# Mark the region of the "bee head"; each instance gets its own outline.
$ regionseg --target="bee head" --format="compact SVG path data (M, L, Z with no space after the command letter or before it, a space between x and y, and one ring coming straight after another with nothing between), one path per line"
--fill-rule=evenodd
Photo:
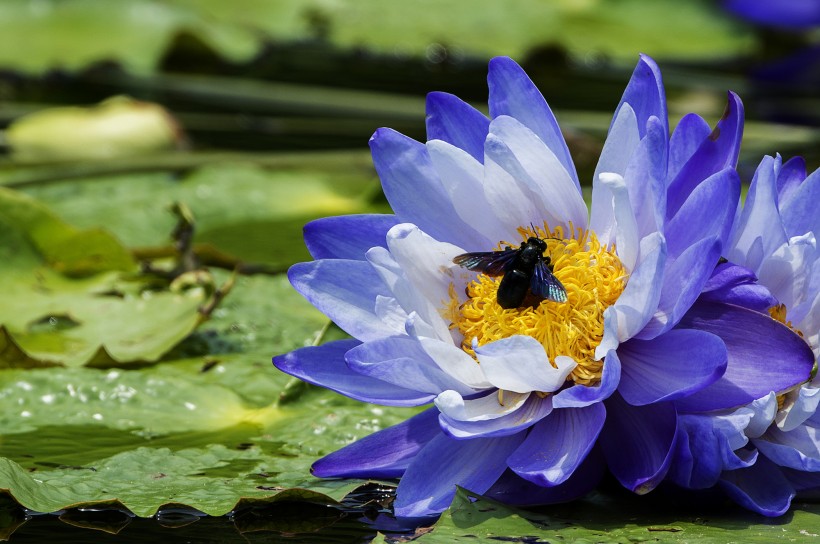
M539 252L542 253L547 250L547 245L545 241L539 238L535 237L530 237L527 241L527 243L533 245L538 248Z

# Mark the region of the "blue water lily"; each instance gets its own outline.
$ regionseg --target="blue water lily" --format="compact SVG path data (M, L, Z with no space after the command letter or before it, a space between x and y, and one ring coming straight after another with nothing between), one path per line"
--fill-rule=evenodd
M513 503L546 503L576 498L594 487L607 466L626 488L642 493L653 489L668 473L678 434L678 412L728 409L747 404L773 390L785 390L808 379L812 360L798 334L763 314L720 295L731 288L714 271L730 239L741 187L735 168L743 124L742 103L731 93L725 114L713 131L696 116L685 116L670 138L661 71L649 57L641 57L616 111L593 179L592 214L588 214L572 159L552 111L525 72L509 58L494 58L489 65L489 117L454 96L432 92L427 99L427 143L420 143L389 129L379 129L370 140L375 166L395 215L361 215L325 218L305 226L305 241L315 261L293 265L288 274L294 288L353 338L276 356L274 364L285 372L362 401L394 406L432 406L404 422L364 438L315 462L312 472L319 477L401 478L394 507L397 516L409 518L437 515L449 505L457 485ZM503 308L497 301L502 277L455 265L458 255L518 248L530 238L543 240L554 275L566 291L566 302L528 295L517 308ZM707 288L714 296L701 298Z
M782 390L773 387L767 395L737 409L705 414L680 412L680 435L674 467L669 476L677 484L691 488L708 488L718 483L743 506L765 515L776 516L785 513L796 493L820 490L820 414L817 410L820 399L820 381L816 377L793 388ZM820 169L808 176L803 159L795 158L785 163L778 157L764 157L757 169L744 206L739 215L725 253L730 262L721 265L738 271L734 285L720 293L721 297L732 298L742 294L735 302L771 315L773 319L798 333L816 360L820 355L820 255L817 245L820 225L817 203L820 198Z

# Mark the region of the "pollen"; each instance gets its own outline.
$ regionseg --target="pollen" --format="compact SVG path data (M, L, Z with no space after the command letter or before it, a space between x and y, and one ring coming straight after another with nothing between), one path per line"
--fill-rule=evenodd
M480 346L490 342L515 335L525 335L533 337L543 345L550 361L561 355L572 357L578 364L567 379L578 384L593 386L600 382L604 361L595 359L594 352L602 340L604 329L604 311L615 302L624 290L628 274L616 254L614 247L603 247L593 232L581 229L557 227L551 230L545 222L543 227L522 227L517 230L524 241L533 236L543 239L548 246L544 256L550 258L555 276L567 290L567 301L563 303L540 299L529 293L519 308L504 309L497 302L497 292L502 276L495 277L480 273L466 288L467 300L460 304L453 289L446 313L451 322L451 328L463 334L462 349L474 357L473 340ZM496 250L520 245L501 242Z

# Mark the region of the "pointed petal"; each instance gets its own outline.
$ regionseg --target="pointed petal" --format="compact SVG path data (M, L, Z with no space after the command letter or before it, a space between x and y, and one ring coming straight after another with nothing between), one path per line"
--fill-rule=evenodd
M534 425L526 439L508 459L509 467L520 476L541 486L556 486L569 479L591 450L604 424L607 413L602 403L598 403L582 408L570 408L553 411L549 416Z
M601 182L600 175L604 173L625 174L632 154L639 144L640 137L635 114L629 104L622 104L614 117L596 167L593 178L592 200L590 218L590 227L596 234L602 244L607 245L614 242L614 217L615 210L612 192L605 184Z
M397 406L415 406L424 404L433 400L434 395L416 391L362 375L350 369L345 362L345 354L361 343L351 339L333 342L319 346L311 346L299 349L286 354L274 357L273 363L279 370L312 384L327 388L357 400L379 404Z
M807 172L805 160L802 157L796 156L783 163L777 178L777 183L778 201L781 208L793 197L794 192L807 177Z
M701 181L726 168L736 166L743 130L743 104L735 93L729 92L728 103L724 114L711 134L706 138L668 186L667 217L673 217L692 191Z
M575 361L567 357L557 357L555 363L559 368L553 368L542 345L531 336L515 335L478 347L475 351L482 369L489 382L500 389L522 393L533 391L549 392L556 391L564 384L568 375L576 365Z
M490 61L488 77L490 115L493 119L504 114L517 119L535 133L557 157L580 191L580 184L568 149L555 117L540 92L521 67L508 57L496 57Z
M307 223L304 228L304 237L306 246L315 260L324 259L351 259L364 260L366 251L372 247L379 246L386 247L385 237L388 230L399 222L394 215L370 214L361 214L321 218Z
M572 223L576 228L586 228L588 212L580 190L567 173L556 156L523 122L514 118L502 115L494 118L490 125L490 135L505 145L490 148L497 153L492 158L510 173L515 175L519 182L524 184L551 227Z
M430 338L421 338L420 341L423 348L443 371L475 390L493 387L486 379L479 365L471 356L464 352L461 348L449 343Z
M455 493L457 485L479 494L485 493L503 473L506 468L506 459L523 440L523 433L507 437L495 438L479 438L468 440L456 440L441 434L432 439L416 456L405 472L400 482L394 504L394 510L397 517L420 517L436 515L448 507Z
M452 389L464 395L475 394L474 390L441 370L423 349L420 342L407 336L395 336L367 342L351 349L345 356L348 366L354 371L366 376L416 391L420 391L435 395L443 391Z
M725 257L758 273L761 262L760 258L764 259L771 255L776 248L786 243L787 238L777 206L777 192L775 172L775 160L766 155L756 170L737 226L734 232L731 245L727 249ZM763 252L753 259L751 253L752 247L759 241Z
M794 489L777 466L764 457L760 457L754 465L746 468L725 472L720 483L723 490L735 501L745 508L763 515L773 517L779 516L788 511L792 499L795 495Z
M708 124L699 116L693 113L689 113L682 118L674 130L670 142L670 151L667 176L669 180L675 179L684 165L686 164L701 144L709 135L711 130Z
M666 185L668 146L668 128L665 121L653 116L646 123L646 133L631 158L624 176L632 209L635 216L639 239L658 231L662 231L666 215Z
M428 140L441 140L465 151L480 163L483 159L483 143L488 132L489 120L484 114L452 94L441 92L432 92L427 95L426 102L426 123Z
M708 237L716 236L724 248L731 228L740 196L740 180L735 169L725 169L706 179L695 188L676 214L669 220L664 231L667 241L669 254L676 257L698 241Z
M312 475L322 478L399 478L421 449L437 436L442 435L438 423L438 411L431 408L403 422L367 436L316 461L311 468Z
M696 329L712 333L720 337L726 346L729 358L726 373L711 386L675 402L679 410L695 412L718 410L747 404L772 392L781 392L809 379L814 356L809 347L801 338L787 327L768 316L744 308L723 304L704 302L697 302L680 322L679 328Z
M438 240L451 242L467 248L483 238L473 229L463 222L455 211L446 189L432 164L425 145L390 129L383 128L376 131L370 140L370 144L374 165L381 180L384 193L393 210L401 221L412 222Z
M377 295L390 296L389 291L369 263L356 260L326 259L324 260L295 264L288 271L288 278L295 289L319 310L330 318L347 333L361 340L373 339L397 333L375 315L374 310Z
M668 471L673 456L676 434L676 412L672 403L657 403L651 406L643 407L630 406L620 395L616 394L606 400L607 418L601 436L601 444L610 469L617 479L628 489L638 494L648 493L660 483Z
M664 88L660 69L652 58L642 54L622 97L620 107L624 103L628 103L635 112L641 139L646 135L645 129L648 119L653 116L659 119L663 124L663 133L668 135L667 112Z
M455 210L464 221L473 226L484 238L480 244L466 249L475 250L492 248L508 233L496 218L495 205L486 199L484 187L484 166L464 151L440 140L427 141L427 147L432 161L441 178L447 180L446 187ZM484 139L482 137L482 161Z
M626 401L632 405L639 406L662 401L678 399L713 383L726 371L728 357L724 343L718 336L703 331L678 329L670 331L652 340L630 340L620 345L617 351L622 364L622 375L618 390Z

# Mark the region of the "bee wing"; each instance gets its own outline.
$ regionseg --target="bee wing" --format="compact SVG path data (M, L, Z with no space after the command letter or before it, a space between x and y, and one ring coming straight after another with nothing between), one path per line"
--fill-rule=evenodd
M567 298L566 290L558 278L554 275L545 261L539 260L535 267L530 284L530 289L533 294L554 302L566 302Z
M511 264L518 250L510 249L501 251L483 252L473 252L461 254L452 259L454 263L467 269L482 272L488 275L494 276L503 275L510 263Z

